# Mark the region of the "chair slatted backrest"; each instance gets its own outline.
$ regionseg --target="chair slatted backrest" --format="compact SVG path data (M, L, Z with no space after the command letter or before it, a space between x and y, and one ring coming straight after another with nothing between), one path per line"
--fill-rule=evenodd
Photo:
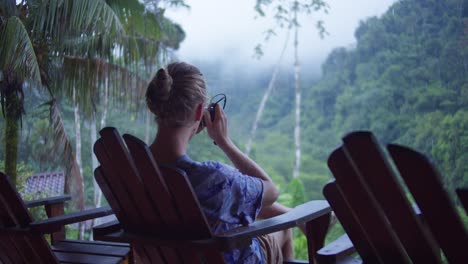
M173 169L163 168L159 169L148 146L141 140L131 135L126 134L123 137L135 162L143 183L147 190L151 200L154 202L162 218L167 230L171 230L169 235L174 238L181 234L183 239L194 239L209 238L213 235L205 217L201 211L201 207L195 195L190 183L186 177ZM218 250L206 250L201 253L187 247L182 255L185 263L192 263L201 256L210 263L223 263L224 259Z
M429 231L417 216L402 187L395 171L374 136L369 132L357 132L347 135L343 140L344 144L331 154L328 162L337 182L332 183L323 190L328 200L334 200L346 209L336 208L338 210L346 210L351 212L355 219L353 225L358 222L362 228L368 243L378 256L380 263L441 263L440 252L443 245L435 241L436 234ZM423 170L421 163L404 156L393 160L401 159L412 171L407 173L402 170L402 166L397 166L401 174L412 174L415 180L414 187L421 191L420 195L450 207L451 203L448 199L436 198L426 191L426 177L414 172ZM417 198L416 201L425 220L429 223L435 217L422 207ZM452 220L448 219L446 223L437 223L438 228L445 230ZM466 231L459 229L460 234L466 238ZM467 243L459 240L460 244L467 248ZM439 190L443 192L442 185L438 182ZM334 202L330 201L333 209L335 210ZM361 255L364 259L368 256ZM427 206L433 206L429 202ZM344 228L348 232L345 223ZM358 253L362 254L358 247ZM448 247L453 249L454 245Z
M160 169L156 163L148 147L141 140L129 135L125 135L125 143L116 129L108 127L100 131L101 138L94 144L94 151L100 163L95 172L95 177L125 231L151 235L162 238L185 239L199 239L212 237L212 233L202 212L189 182L184 176L173 170L167 169ZM198 252L192 249L184 249L153 246L143 243L134 246L140 258L146 263L197 263L206 260L210 263L220 263L224 261L221 253L212 251Z
M361 257L365 263L381 263L378 253L372 244L371 244L365 228L360 224L359 219L347 202L342 192L339 188L335 180L326 184L323 191L324 195L331 206L344 229L345 229L348 236L357 252L359 252Z
M32 221L32 219L22 199L16 191L6 175L0 172L0 262L3 263L59 263L54 255L44 237L40 234L34 232L19 230L23 228L27 228ZM19 228L17 232L14 231L15 228Z
M440 174L434 165L423 155L406 147L393 144L389 144L388 150L394 161L402 177L424 216L425 221L443 252L450 263L461 263L468 262L468 234L448 194L444 189Z
M372 193L384 211L386 217L392 225L392 229L396 234L403 245L411 260L417 263L436 263L440 262L440 254L437 249L437 245L433 243L432 238L423 227L414 210L407 198L397 178L377 140L371 132L358 132L348 136L343 139L345 148L349 156Z
M332 172L344 200L349 206L350 210L360 225L368 244L372 250L364 252L359 252L365 263L409 263L408 259L403 249L401 244L391 229L390 225L386 219L384 213L373 196L370 193L368 189L355 170L352 163L350 163L343 148L339 148L332 153L328 160L328 165ZM334 207L332 202L331 202L332 207L338 216L339 208ZM334 200L332 197L326 196L327 200Z

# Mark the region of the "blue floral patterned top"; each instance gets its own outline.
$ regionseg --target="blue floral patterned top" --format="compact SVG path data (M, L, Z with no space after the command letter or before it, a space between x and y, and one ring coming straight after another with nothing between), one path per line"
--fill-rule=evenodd
M236 169L228 165L216 161L199 162L193 161L186 154L177 160L173 166L185 172L192 185L202 207L204 213L214 234L218 234L242 225L247 225L255 221L261 207L263 192L263 185L260 179L242 174ZM264 256L257 238L254 238L250 246L243 249L238 249L224 253L224 256L227 263L264 263Z

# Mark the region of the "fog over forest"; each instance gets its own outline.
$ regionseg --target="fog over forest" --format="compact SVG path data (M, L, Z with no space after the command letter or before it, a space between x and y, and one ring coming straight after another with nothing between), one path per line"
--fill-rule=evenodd
M286 38L286 30L277 26L273 18L273 12L270 8L264 17L259 16L254 10L255 0L241 0L237 1L225 0L207 0L199 1L190 0L185 2L190 5L190 9L180 8L166 10L166 15L181 25L186 33L186 38L181 44L180 49L175 52L177 59L192 62L217 62L221 65L233 69L237 66L241 68L271 68L277 62ZM395 0L386 0L378 1L368 0L346 1L331 0L325 2L330 6L327 15L322 11L316 12L309 15L301 14L298 19L300 24L299 35L299 52L300 62L308 72L313 71L316 75L320 70L320 66L331 51L337 47L353 47L356 43L354 32L360 22L369 17L382 15ZM285 56L282 63L286 65L293 65L293 38L290 36ZM324 38L320 37L315 25L318 19L323 20L328 34ZM261 42L265 45L263 58L259 59L254 58L254 47ZM264 42L265 31L274 28L276 35L268 41Z

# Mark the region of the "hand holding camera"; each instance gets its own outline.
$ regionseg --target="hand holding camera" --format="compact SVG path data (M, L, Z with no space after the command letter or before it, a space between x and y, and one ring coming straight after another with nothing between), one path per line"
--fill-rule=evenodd
M218 94L211 99L203 118L201 124L206 127L209 135L214 141L215 146L217 140L224 140L227 135L227 120L223 110L225 106L226 102L226 94ZM221 108L217 106L223 107Z
M218 94L211 98L210 102L208 106L207 111L209 112L211 119L212 123L214 121L215 117L215 113L216 105L220 104L221 106L222 104L222 109L224 109L226 104L227 99L225 94L221 93L222 94ZM202 121L202 125L206 127L205 120L203 117Z

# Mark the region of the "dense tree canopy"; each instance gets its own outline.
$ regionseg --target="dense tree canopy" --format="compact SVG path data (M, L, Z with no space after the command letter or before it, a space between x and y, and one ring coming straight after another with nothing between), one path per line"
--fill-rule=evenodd
M331 53L322 67L323 78L309 90L308 108L310 129L316 133L308 133L310 142L315 146L324 145L314 136L318 134L334 137L332 141L337 143L337 137L356 129L365 129L374 131L383 142L395 142L408 145L425 153L435 161L445 176L445 183L452 189L456 186L468 186L468 96L468 67L467 22L465 1L456 0L438 1L403 0L396 3L380 18L374 17L361 22L355 33L357 44L355 48L350 49L338 48ZM327 152L320 151L318 158L324 158Z

